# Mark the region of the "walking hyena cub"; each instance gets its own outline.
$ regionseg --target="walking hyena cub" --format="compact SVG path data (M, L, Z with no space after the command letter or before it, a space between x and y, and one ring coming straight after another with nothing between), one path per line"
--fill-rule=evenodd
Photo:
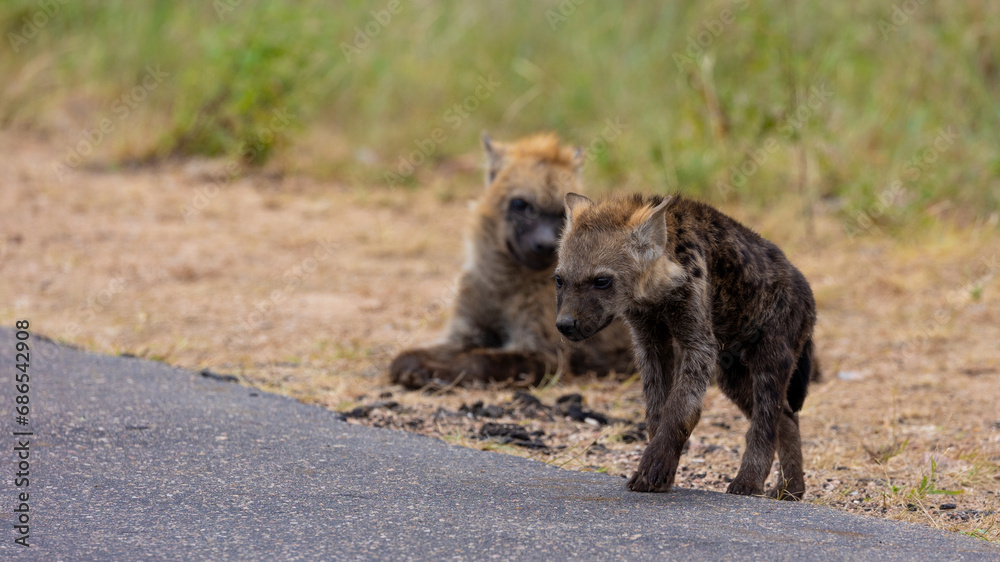
M390 365L391 380L410 388L452 383L475 384L494 381L537 384L546 374L566 370L577 374L623 372L631 369L631 342L627 329L617 322L591 346L564 344L555 328L555 302L551 278L555 264L557 241L565 220L564 199L567 193L579 189L578 172L583 162L579 150L561 145L554 134L538 134L509 144L492 141L484 135L483 143L488 159L486 190L474 212L471 236L467 241L467 260L459 279L454 309L442 344L401 352Z
M636 492L667 492L672 486L682 449L699 419L706 389L713 379L750 420L746 449L739 471L726 492L736 494L761 495L777 449L781 472L778 485L767 493L772 497L801 500L805 489L797 412L802 408L809 381L819 375L814 368L812 334L816 316L814 299L808 282L775 245L710 206L681 198L619 194L597 203L577 194L566 197L567 225L560 244L555 280L558 306L557 329L575 342L597 335L615 316L623 319L632 331L636 359L643 383L650 441L628 486Z

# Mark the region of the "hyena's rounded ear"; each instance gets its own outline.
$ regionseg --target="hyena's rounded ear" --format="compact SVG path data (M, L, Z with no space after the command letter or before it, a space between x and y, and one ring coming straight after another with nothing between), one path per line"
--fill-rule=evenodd
M572 224L573 220L574 214L592 205L593 201L585 196L575 193L567 193L564 198L565 216L564 232L568 232Z
M629 222L634 228L631 234L630 239L634 252L641 260L649 262L657 259L663 254L667 241L667 228L665 214L671 198L667 197L656 206L651 208L647 206L635 212L630 218Z
M494 141L490 138L486 131L483 131L481 137L484 150L487 156L487 166L485 179L487 188L493 182L502 167L505 153L506 151L502 144Z
M575 193L567 193L564 200L565 205L568 216L572 216L575 211L583 209L593 204L594 202L586 196Z

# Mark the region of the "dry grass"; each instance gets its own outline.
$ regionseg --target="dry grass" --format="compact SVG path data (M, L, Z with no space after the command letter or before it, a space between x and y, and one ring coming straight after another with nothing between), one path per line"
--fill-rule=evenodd
M35 332L101 352L135 354L183 366L238 374L248 383L342 411L373 402L388 391L402 408L374 411L363 423L421 431L463 445L528 456L567 468L627 474L635 468L643 445L619 440L627 425L599 427L558 418L508 419L545 432L546 453L472 438L483 422L466 416L433 415L440 407L452 411L478 400L497 405L510 399L510 389L461 390L441 395L408 394L387 385L384 369L396 350L434 338L443 325L460 260L466 201L476 196L479 183L464 160L422 192L374 191L264 173L234 181L213 196L188 224L181 211L201 191L213 194L211 178L221 176L225 162L192 162L116 172L80 171L57 183L49 168L59 152L44 142L0 132L0 274L0 323L28 317ZM827 381L813 389L802 415L809 501L881 517L898 518L994 540L1000 539L1000 417L996 405L1000 383L1000 237L994 224L966 230L914 227L905 239L845 237L840 225L820 210L810 237L795 206L783 206L753 213L728 209L783 246L812 282L820 308L817 342ZM722 491L737 468L747 421L714 389L683 461L678 485ZM582 393L589 408L626 420L642 420L642 400L637 383L583 378L532 391L548 405L569 391Z

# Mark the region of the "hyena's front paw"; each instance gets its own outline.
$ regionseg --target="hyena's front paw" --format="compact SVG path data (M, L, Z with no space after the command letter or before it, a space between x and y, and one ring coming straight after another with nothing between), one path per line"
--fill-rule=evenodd
M400 353L392 362L389 369L392 382L410 389L419 389L431 383L435 377L435 370L427 363L417 350Z
M628 482L628 489L637 492L669 492L674 482L678 459L672 457L668 452L667 448L654 441L647 448L642 457L637 471Z
M742 482L738 478L729 484L726 493L730 494L751 496L756 495L762 495L763 491L762 487Z

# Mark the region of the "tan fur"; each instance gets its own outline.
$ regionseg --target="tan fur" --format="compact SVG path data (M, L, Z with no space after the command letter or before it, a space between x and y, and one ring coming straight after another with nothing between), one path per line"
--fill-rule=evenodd
M538 161L555 166L560 166L574 169L579 165L576 149L561 145L557 135L550 132L545 132L526 137L508 145L504 145L507 159L513 163L518 161L525 162Z
M554 133L540 133L509 144L483 138L487 156L487 189L476 206L467 243L467 259L459 280L452 316L442 342L435 346L405 351L393 360L389 370L392 380L409 388L455 383L474 384L493 381L536 384L548 373L624 372L631 369L630 337L624 326L617 324L598 339L597 345L579 346L564 342L555 328L555 292L551 281L555 261L555 237L549 264L531 254L525 254L519 234L552 221L562 225L565 194L580 189L578 173L582 161L577 150L561 144ZM512 206L516 199L531 205L527 212L515 212Z
M627 226L634 228L639 226L643 223L647 221L652 214L654 209L653 205L647 205L633 212L628 221Z

